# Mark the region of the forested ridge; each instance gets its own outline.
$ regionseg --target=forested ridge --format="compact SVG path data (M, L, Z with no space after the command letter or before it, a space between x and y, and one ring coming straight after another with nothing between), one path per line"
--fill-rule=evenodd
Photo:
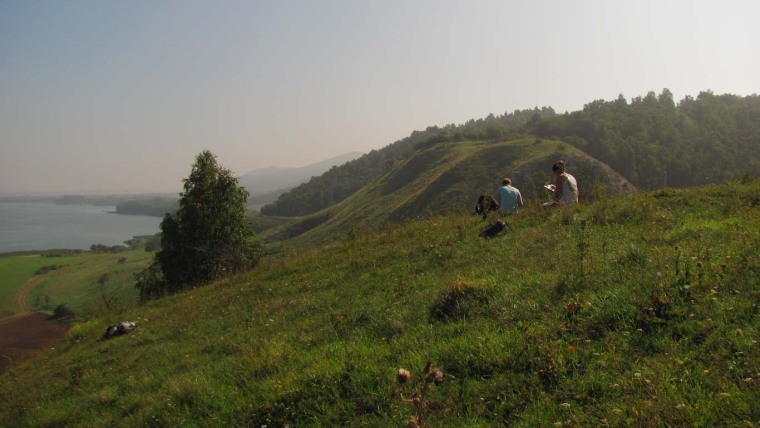
M120 202L116 206L116 212L120 214L139 215L146 215L163 217L165 213L171 213L175 211L179 208L179 204L177 198L171 197L158 197L150 199L143 199Z
M716 95L708 91L702 92L695 98L688 96L676 104L670 91L666 88L658 95L651 91L644 97L633 98L630 103L621 95L614 101L597 100L586 105L582 111L552 117L530 123L527 131L541 137L557 137L581 149L610 166L640 189L651 190L666 187L682 187L724 182L744 174L757 175L760 165L760 97L756 95L741 97L734 95Z
M438 143L454 141L500 141L533 135L542 138L557 138L569 143L608 165L638 188L648 190L666 187L681 187L722 182L747 174L756 177L760 166L760 97L755 94L743 97L729 94L716 95L709 91L700 92L696 98L687 96L676 104L669 89L663 89L659 96L654 92L628 100L622 95L612 101L597 100L585 105L581 111L559 114L549 107L520 110L498 116L491 115L459 125L432 126L423 131L413 131L410 136L341 166L335 167L320 177L316 177L283 195L275 202L262 208L263 215L296 216L313 213L341 201L384 173L395 162L409 155L416 150L428 148Z

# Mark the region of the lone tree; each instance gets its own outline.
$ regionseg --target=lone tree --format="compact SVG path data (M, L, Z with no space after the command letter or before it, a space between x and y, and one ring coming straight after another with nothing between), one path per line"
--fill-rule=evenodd
M180 208L173 214L166 214L161 224L161 247L150 266L137 274L137 287L143 300L157 297L187 288L205 284L229 274L252 268L260 258L262 244L254 237L251 225L246 216L245 204L249 194L237 181L231 172L218 164L215 156L207 149L197 156L189 177L184 180L184 192L180 194Z

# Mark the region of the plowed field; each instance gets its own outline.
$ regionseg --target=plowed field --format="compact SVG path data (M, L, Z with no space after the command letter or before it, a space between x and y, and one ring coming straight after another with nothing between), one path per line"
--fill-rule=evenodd
M69 326L54 320L50 320L46 314L27 312L0 320L0 372L4 372L9 367L24 358L51 348L58 342L68 330Z

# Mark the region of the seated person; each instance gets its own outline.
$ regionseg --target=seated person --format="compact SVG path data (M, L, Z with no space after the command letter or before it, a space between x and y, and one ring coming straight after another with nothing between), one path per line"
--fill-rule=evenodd
M503 214L513 214L518 212L518 208L524 205L520 191L516 188L512 186L512 181L508 178L504 178L502 182L502 186L498 188L498 191L496 195L496 200L499 207L499 211Z
M577 204L579 191L576 179L571 175L565 171L565 162L561 160L553 165L552 170L555 177L554 183L544 186L552 192L554 201L543 204L544 207L554 207L562 205L568 205Z

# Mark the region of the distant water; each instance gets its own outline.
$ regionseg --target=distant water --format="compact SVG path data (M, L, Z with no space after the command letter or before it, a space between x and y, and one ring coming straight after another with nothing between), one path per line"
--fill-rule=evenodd
M115 207L83 205L60 205L44 202L0 202L0 253L16 251L58 249L88 249L94 244L101 244L110 246L121 244L135 236L159 233L159 225L162 219L158 217L125 215L114 214Z

